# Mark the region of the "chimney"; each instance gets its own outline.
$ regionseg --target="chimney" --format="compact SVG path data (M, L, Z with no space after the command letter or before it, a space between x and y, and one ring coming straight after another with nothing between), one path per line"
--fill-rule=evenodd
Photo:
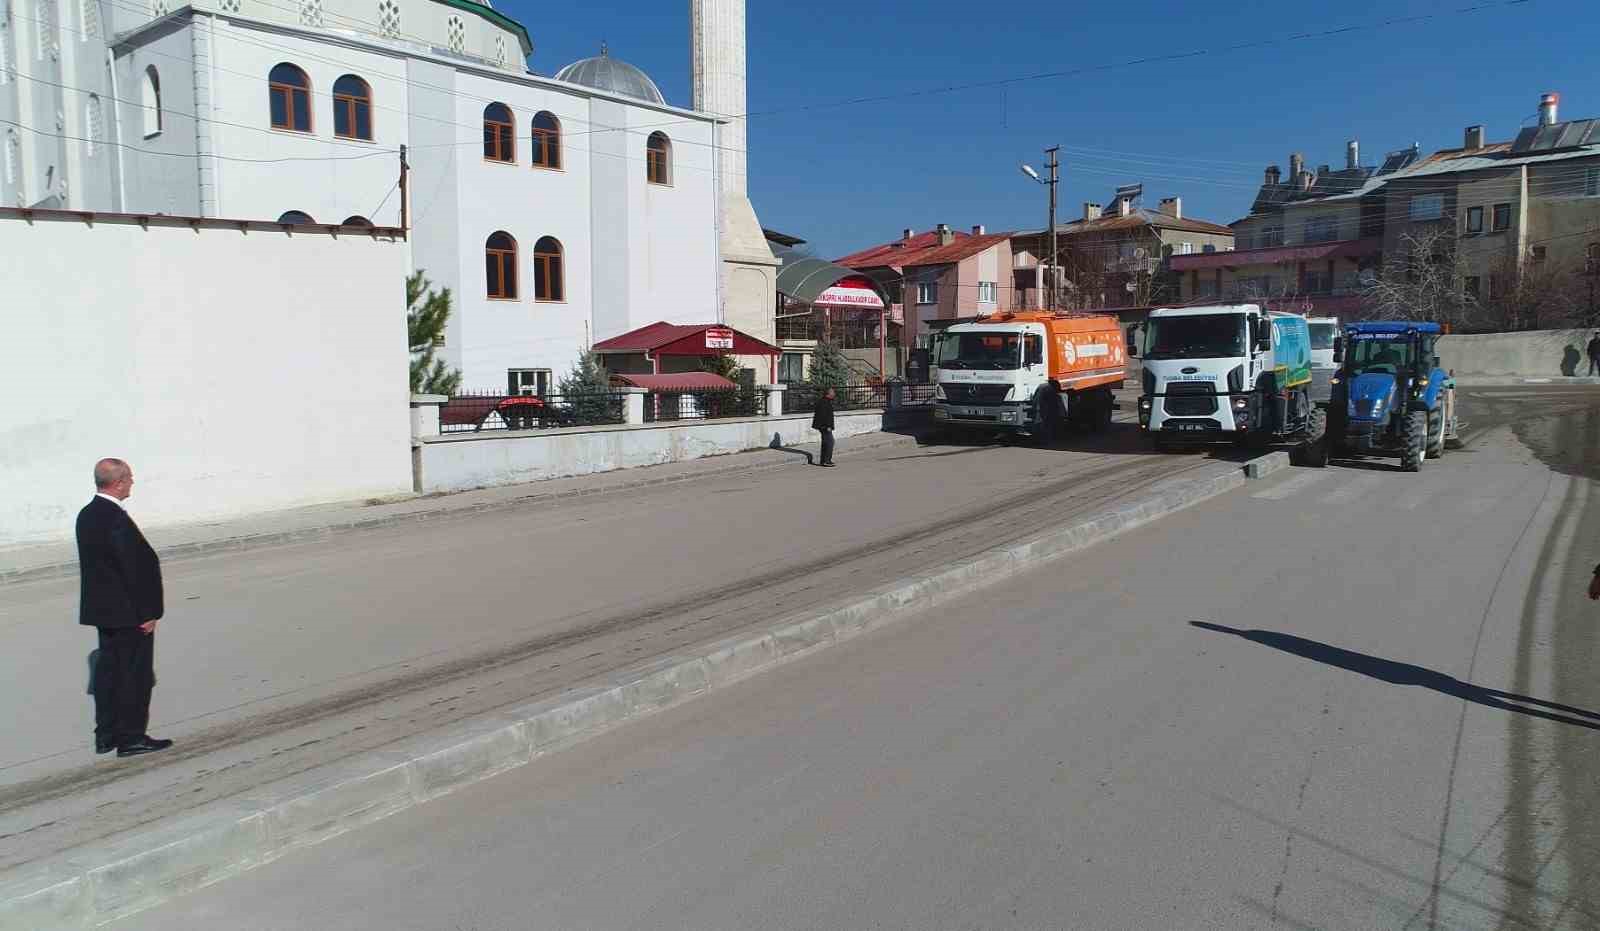
M940 246L946 246L952 244L955 239L954 233L947 224L939 223L936 229L938 235Z
M1360 149L1358 140L1350 140L1347 144L1347 169L1353 170L1360 168Z
M1304 159L1301 153L1296 152L1291 154L1290 161L1289 176L1292 181L1298 179L1304 169Z
M985 235L986 230L984 225L972 225L971 232L973 236L981 236Z
M1480 149L1484 147L1484 138L1485 134L1483 125L1473 125L1467 127L1464 132L1464 149L1470 151Z
M912 228L903 228L903 240L909 240L914 237L916 231Z
M1560 94L1556 92L1549 92L1542 95L1539 106L1539 125L1544 126L1554 125L1558 120L1558 109L1560 98Z
M1126 197L1119 197L1116 202L1117 211L1119 217L1126 217L1130 215L1131 211L1131 200Z
M1182 219L1182 206L1181 197L1171 197L1162 199L1159 203L1159 211L1176 219Z
M1264 180L1264 184L1271 186L1281 184L1281 171L1279 165L1270 165L1265 169Z
M1090 221L1096 219L1100 216L1102 209L1100 204L1089 202L1083 202L1083 221Z
M1316 177L1314 173L1308 170L1302 170L1299 174L1297 178L1299 190L1304 191L1308 191L1313 187Z

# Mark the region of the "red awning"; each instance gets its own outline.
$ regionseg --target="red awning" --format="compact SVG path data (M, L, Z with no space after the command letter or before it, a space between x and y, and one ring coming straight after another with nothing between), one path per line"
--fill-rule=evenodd
M1377 238L1328 243L1170 256L1170 267L1175 271L1206 270L1220 268L1235 268L1250 265L1283 264L1339 258L1355 258L1380 253L1382 242Z
M650 353L654 355L711 356L724 354L777 356L782 354L778 348L727 326L716 324L681 325L658 322L596 343L592 350L601 354Z
M732 390L738 387L736 383L722 376L707 372L673 373L656 375L640 374L613 374L611 378L613 385L642 388L654 391L670 392Z

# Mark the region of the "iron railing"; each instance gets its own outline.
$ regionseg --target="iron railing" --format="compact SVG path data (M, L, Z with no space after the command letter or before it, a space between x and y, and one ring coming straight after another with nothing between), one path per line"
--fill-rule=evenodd
M752 388L718 390L670 392L651 392L644 397L644 418L646 423L761 416L767 413L767 392Z
M888 404L889 386L882 384L859 384L835 387L834 410L839 411L875 409L886 408ZM785 393L784 404L784 413L809 413L815 410L817 401L822 395L823 390L808 384L791 384Z
M900 385L900 406L905 407L912 407L929 406L933 404L937 386L932 384L907 384Z
M601 391L557 395L509 394L493 390L489 392L470 392L454 396L440 408L440 431L445 434L489 430L525 430L622 424L625 420L625 392Z

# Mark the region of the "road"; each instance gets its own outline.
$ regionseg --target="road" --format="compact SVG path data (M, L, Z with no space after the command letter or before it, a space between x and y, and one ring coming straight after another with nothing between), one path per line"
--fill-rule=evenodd
M1150 455L1130 425L1109 434L1065 449L988 446L857 448L842 441L838 470L789 467L345 534L314 542L170 561L166 568L168 612L158 634L153 733L178 740L175 750L129 762L91 755L92 713L80 671L93 638L75 624L76 579L0 586L0 675L14 695L28 695L28 713L0 717L0 869L463 718L554 693L628 665L993 546L1206 463L1196 457Z
M633 928L1591 928L1600 926L1600 677L1595 676L1598 609L1582 593L1600 549L1592 472L1600 439L1600 393L1495 389L1466 399L1475 424L1467 447L1415 476L1372 462L1286 472L1022 577L686 704L114 925L128 930L182 927L409 929Z

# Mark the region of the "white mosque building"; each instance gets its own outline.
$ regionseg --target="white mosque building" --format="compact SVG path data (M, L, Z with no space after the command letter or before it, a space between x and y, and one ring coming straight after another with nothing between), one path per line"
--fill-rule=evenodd
M464 0L191 0L12 0L0 9L0 121L4 142L0 202L17 207L409 228L410 265L453 293L455 310L441 355L463 371L465 388L543 389L569 370L581 348L652 322L721 323L772 342L775 265L744 191L744 13L742 0L691 0L695 109L671 106L646 74L603 50L546 78L527 72L533 43L524 27L485 4ZM338 314L341 282L326 281L329 314ZM271 268L262 277L297 274L294 268Z

